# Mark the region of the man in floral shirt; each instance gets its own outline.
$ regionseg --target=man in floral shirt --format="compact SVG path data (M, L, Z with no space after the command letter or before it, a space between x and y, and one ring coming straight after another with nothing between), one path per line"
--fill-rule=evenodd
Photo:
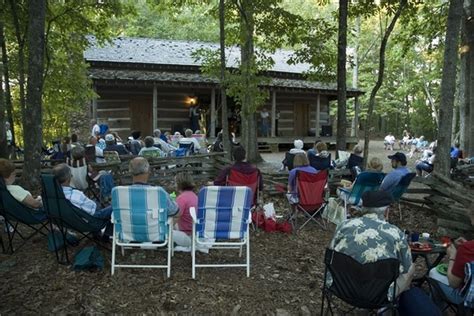
M331 248L337 251L350 256L362 264L373 262L384 259L393 258L400 260L400 275L397 280L397 296L409 287L415 271L410 250L404 232L397 227L387 222L388 212L388 206L392 203L392 198L389 193L381 191L367 192L362 195L363 207L361 217L347 220L343 222L336 228L335 235L331 243Z

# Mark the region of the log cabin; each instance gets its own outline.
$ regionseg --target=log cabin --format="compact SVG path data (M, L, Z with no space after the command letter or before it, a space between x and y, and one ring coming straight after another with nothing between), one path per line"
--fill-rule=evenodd
M140 130L143 135L150 135L155 128L173 133L190 127L190 107L196 103L200 105L201 113L200 125L210 139L214 138L220 127L221 118L219 103L219 80L201 73L202 61L195 56L198 51L204 49L217 51L220 45L213 43L190 41L118 37L108 44L100 45L94 38L90 39L91 44L84 54L85 59L89 66L89 75L92 80L97 97L91 101L90 115L100 123L107 124L111 131L117 131L122 138L129 135L132 130ZM310 69L310 64L289 64L288 61L294 52L286 50L277 50L271 57L274 62L273 67L261 74L267 78L260 88L268 90L268 98L261 109L266 108L270 114L271 137L258 137L259 143L276 144L292 144L294 139L299 138L307 144L313 143L316 137L328 143L335 143L335 134L330 112L330 102L337 99L337 88L335 84L321 83L306 79L304 73ZM237 67L240 54L238 47L228 47L226 51L226 66L230 69ZM229 115L229 123L238 136L239 125L237 117ZM238 113L238 107L233 100L228 98L229 113ZM357 98L362 92L356 89L348 89L347 98ZM351 133L348 142L357 142L357 133L354 122ZM259 109L256 114L260 118ZM356 107L356 121L358 111Z

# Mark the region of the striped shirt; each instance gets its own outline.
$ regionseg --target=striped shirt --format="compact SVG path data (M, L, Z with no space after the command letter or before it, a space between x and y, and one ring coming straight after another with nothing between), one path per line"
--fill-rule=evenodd
M97 204L86 196L82 191L66 186L62 186L63 191L66 199L67 199L75 206L79 208L89 214L93 216L96 212Z

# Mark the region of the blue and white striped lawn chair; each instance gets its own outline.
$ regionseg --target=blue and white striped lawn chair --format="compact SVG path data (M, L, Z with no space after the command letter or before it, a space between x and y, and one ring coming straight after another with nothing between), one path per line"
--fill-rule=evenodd
M196 267L246 267L247 277L250 275L250 260L249 225L251 222L252 192L248 187L242 186L209 186L201 189L198 195L198 209L191 208L190 212L194 222L192 236L192 277L194 280ZM239 257L242 255L242 247L246 245L246 259L245 263L224 264L196 264L196 253L197 247L205 248L224 249L235 248L240 249Z
M111 273L113 276L115 268L167 268L167 277L170 277L171 265L171 259L173 247L172 236L172 218L168 216L168 195L164 189L160 187L148 186L118 186L113 188L112 193L112 205L113 209L112 220L114 227L112 253ZM155 249L168 246L167 253L167 265L144 265L116 264L116 246L122 247L122 256L125 247L130 248Z

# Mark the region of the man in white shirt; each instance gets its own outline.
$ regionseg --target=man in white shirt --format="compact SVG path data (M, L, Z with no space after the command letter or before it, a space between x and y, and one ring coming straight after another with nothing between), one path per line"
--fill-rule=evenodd
M164 140L163 141L161 130L159 129L155 129L153 133L153 136L154 142L156 145L160 145L162 151L163 151L168 154L168 153L176 150L176 147L168 143Z
M384 149L387 150L392 150L393 152L393 147L395 143L395 139L396 140L392 133L390 132L384 139Z
M179 142L180 145L186 145L193 144L193 152L196 153L201 149L201 147L198 141L193 137L192 138L193 132L191 129L187 129L185 132L185 137L180 139Z
M96 120L94 119L92 119L91 122L92 128L91 132L91 136L98 137L100 133L100 126L98 125Z

